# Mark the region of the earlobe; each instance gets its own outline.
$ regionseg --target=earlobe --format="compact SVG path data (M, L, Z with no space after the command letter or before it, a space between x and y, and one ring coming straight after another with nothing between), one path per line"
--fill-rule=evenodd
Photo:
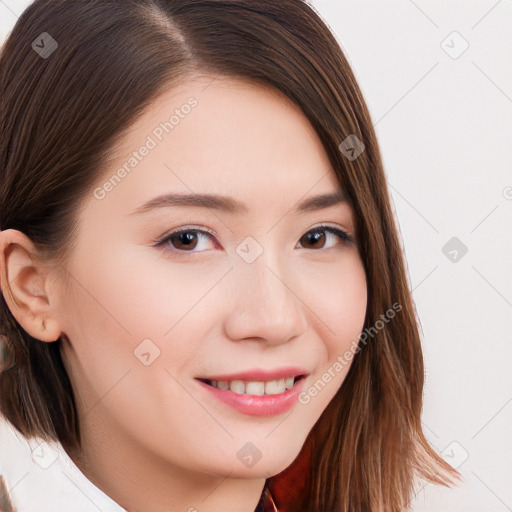
M12 314L24 330L33 337L45 342L57 341L61 333L58 322L54 317L47 293L49 278L48 269L37 257L34 245L27 236L16 230L9 229L0 232L0 286L5 300Z

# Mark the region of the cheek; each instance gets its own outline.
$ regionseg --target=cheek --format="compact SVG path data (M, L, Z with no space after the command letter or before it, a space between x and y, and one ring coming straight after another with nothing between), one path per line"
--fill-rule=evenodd
M181 387L174 382L173 377L182 382L188 382L190 370L201 351L201 346L211 330L219 321L219 311L212 307L211 293L226 271L222 268L203 269L193 272L188 265L173 264L163 259L149 259L142 249L131 251L106 251L80 266L80 281L86 283L87 290L77 284L75 288L76 303L73 307L70 336L74 346L73 366L78 385L91 395L92 404L108 391L110 400L117 400L119 410L130 411L142 404L177 403L184 397ZM122 418L125 412L121 412L118 417ZM150 389L151 399L147 396ZM96 265L101 260L101 267Z
M306 405L310 404L316 415L320 415L341 386L351 366L360 335L364 325L367 305L367 284L364 269L359 257L348 258L342 263L317 276L317 283L323 285L314 288L315 292L310 292L311 301L310 306L315 314L319 343L318 366L308 380L301 398L300 402Z
M312 298L311 307L320 322L321 336L329 360L335 358L346 350L354 340L358 340L364 324L367 305L367 284L364 269L359 257L353 254L342 262L324 270L316 276L317 286L311 287L308 295Z
M193 421L182 419L189 416L199 425L204 424L204 412L182 387L190 385L190 367L200 351L201 343L208 335L208 328L216 324L219 317L205 297L226 272L222 269L203 270L199 276L177 265L155 262L147 264L138 250L127 254L106 251L78 264L70 272L75 278L73 289L74 298L66 305L67 331L74 349L65 360L84 401L84 410L93 412L90 418L99 422L105 410L122 425L130 417L130 423L126 428L148 443L167 438L169 430L177 432L182 439L194 431ZM164 411L162 425L148 427L148 418L155 411Z
M118 247L113 243L88 257L76 262L72 271L80 285L76 285L76 293L79 298L81 322L94 318L97 325L101 325L103 331L131 341L130 345L152 337L162 339L184 323L190 323L189 318L196 315L196 311L201 302L222 277L228 267L198 268L196 272L190 263L180 263L172 262L164 256L155 258L156 248L140 247L124 250L122 244ZM83 250L84 255L91 252Z
M146 335L153 334L158 337L172 336L172 332L187 324L192 328L197 319L207 312L202 307L209 299L208 295L213 291L229 268L229 264L213 265L203 262L193 263L189 260L181 263L166 257L164 251L159 258L157 248L139 247L121 256L111 270L110 285L111 291L105 290L109 301L114 301L119 311L119 315L135 333L145 329Z

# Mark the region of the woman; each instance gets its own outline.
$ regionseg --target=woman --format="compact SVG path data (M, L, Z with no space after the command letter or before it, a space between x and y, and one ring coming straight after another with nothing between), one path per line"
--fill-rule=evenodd
M403 510L409 502L416 477L448 486L458 475L427 443L421 428L423 369L420 339L376 136L361 91L337 42L317 13L305 1L235 0L36 0L21 16L3 48L1 63L3 101L0 200L1 330L10 355L0 376L0 412L25 436L58 441L87 478L125 509L133 512L177 510L391 512Z

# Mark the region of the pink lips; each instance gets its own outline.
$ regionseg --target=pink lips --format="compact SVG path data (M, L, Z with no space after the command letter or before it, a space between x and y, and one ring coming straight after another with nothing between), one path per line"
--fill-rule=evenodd
M198 378L200 386L208 392L215 398L244 414L255 416L271 416L284 413L291 409L298 401L298 396L303 389L305 377L309 373L303 369L290 367L271 371L261 370L252 370L235 374L210 376L207 378ZM235 380L250 381L265 381L301 376L296 380L292 388L286 390L282 393L271 395L259 395L239 394L229 390L222 390L210 385L207 381L216 380L231 381Z

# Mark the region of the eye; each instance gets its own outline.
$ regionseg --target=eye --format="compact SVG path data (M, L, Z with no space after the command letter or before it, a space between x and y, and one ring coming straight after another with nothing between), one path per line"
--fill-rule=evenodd
M178 256L183 256L187 253L203 252L208 249L207 246L208 240L216 242L216 236L212 231L190 227L186 227L171 232L165 235L155 242L153 246L158 247L165 246L166 249ZM334 242L336 238L346 245L350 243L354 240L344 230L332 226L320 225L310 230L301 237L299 241L305 248L314 249L330 249L324 245L329 241ZM220 247L218 243L214 243L214 248Z
M334 241L333 239L336 237L341 240L344 244L348 244L352 242L352 237L349 236L347 232L339 228L325 225L320 225L308 231L299 241L306 245L306 248L321 249L327 249L331 247L326 247L321 243L329 240ZM307 247L307 245L313 245L313 247Z
M158 241L156 242L155 246L169 246L169 250L175 253L179 256L186 252L202 252L205 247L205 241L209 240L215 240L215 236L214 233L206 230L187 227L172 232L166 235ZM199 250L193 250L199 248Z

